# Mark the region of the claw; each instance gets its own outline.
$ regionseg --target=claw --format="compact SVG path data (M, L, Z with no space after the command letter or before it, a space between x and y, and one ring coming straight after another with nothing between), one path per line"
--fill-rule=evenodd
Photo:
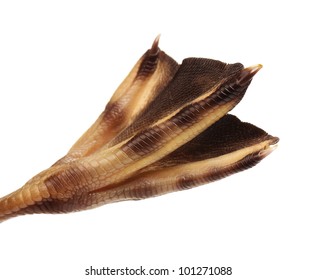
M270 154L278 147L277 142L278 144L279 139L278 137L274 137L269 144L269 145L259 152L259 156L261 159L261 160L268 156Z
M159 42L161 34L157 35L157 36L153 42L152 46L150 50L151 55L156 55L159 51Z
M241 86L243 86L250 82L254 76L263 66L260 64L256 64L258 65L248 67L244 69L241 73L241 74L237 83Z

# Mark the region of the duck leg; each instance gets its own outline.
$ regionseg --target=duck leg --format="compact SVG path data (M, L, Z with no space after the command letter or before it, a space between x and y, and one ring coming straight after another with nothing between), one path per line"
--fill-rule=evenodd
M192 187L218 179L253 166L271 152L278 139L251 124L243 123L227 113L241 101L253 77L260 70L261 65L245 68L240 63L228 64L216 60L200 58L188 58L180 65L158 48L158 37L150 49L143 55L117 90L98 119L74 145L66 155L49 168L36 175L18 190L0 199L0 221L19 215L38 213L63 213L82 210L108 203L125 200L145 198Z

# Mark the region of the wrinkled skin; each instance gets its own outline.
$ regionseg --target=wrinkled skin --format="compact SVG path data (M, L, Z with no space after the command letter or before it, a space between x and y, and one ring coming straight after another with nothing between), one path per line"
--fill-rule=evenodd
M31 179L20 189L0 199L0 221L19 215L38 213L63 213L82 210L118 201L141 199L190 188L219 179L254 166L270 153L279 139L271 136L264 131L227 113L242 99L253 77L260 70L261 65L245 68L240 63L228 64L215 60L200 58L188 58L180 65L158 48L158 38L156 38L151 48L142 56L116 91L99 118L73 146L68 153L51 167L43 171Z

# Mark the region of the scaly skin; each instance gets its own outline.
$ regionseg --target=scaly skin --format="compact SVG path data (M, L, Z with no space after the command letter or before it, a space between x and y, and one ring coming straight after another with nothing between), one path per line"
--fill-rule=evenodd
M261 69L261 65L245 68L240 64L226 64L216 60L191 58L187 59L180 65L158 48L158 36L151 47L140 59L126 78L116 91L105 109L97 120L73 146L68 153L51 167L32 178L20 189L0 199L0 221L19 215L38 213L62 213L82 210L118 201L146 198L193 187L216 180L251 167L255 165L271 152L278 139L269 135L264 131L250 124L242 122L235 117L227 114L243 97L253 77Z

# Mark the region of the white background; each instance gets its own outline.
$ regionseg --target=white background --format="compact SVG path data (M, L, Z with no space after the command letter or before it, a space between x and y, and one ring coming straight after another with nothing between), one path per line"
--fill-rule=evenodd
M185 57L196 56L218 59L229 63L240 62L247 66L259 63L265 65L254 79L243 101L232 111L242 120L251 122L281 139L277 150L256 167L218 182L187 191L137 202L126 202L104 206L94 210L66 215L38 215L19 217L0 224L0 279L89 279L83 274L86 268L108 266L114 268L130 267L167 268L176 270L173 276L157 277L152 279L209 279L211 276L177 276L178 266L232 266L233 276L216 279L317 279L316 204L316 93L316 16L313 1L180 1L65 1L0 1L0 197L23 185L28 179L60 158L97 117L116 88L137 60L151 45L157 34L162 33L160 47L180 63ZM112 276L104 279L140 279L136 277Z

